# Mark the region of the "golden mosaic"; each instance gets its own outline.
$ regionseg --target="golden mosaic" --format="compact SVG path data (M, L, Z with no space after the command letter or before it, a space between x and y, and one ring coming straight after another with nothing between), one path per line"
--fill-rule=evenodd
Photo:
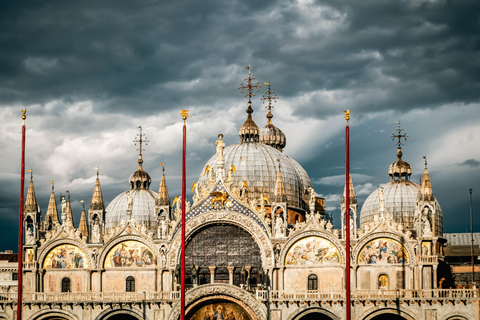
M407 252L403 245L397 241L389 238L378 238L371 241L364 246L360 252L358 259L358 264L386 264L405 263L409 263L409 257Z
M156 258L152 250L148 247L142 243L137 241L125 241L118 244L111 249L107 255L104 265L105 268L114 267L136 267L140 268L145 267L156 267Z
M190 320L250 320L248 315L241 307L236 304L232 303L217 303L213 304L210 304L203 307L199 310L194 313L190 318Z
M312 265L336 263L340 263L340 253L333 243L323 238L315 236L309 236L311 237L304 238L295 243L289 250L286 256L286 265Z
M88 268L88 261L85 253L81 249L76 246L68 244L64 244L56 247L49 252L46 257L44 261L43 269L61 269L84 268Z

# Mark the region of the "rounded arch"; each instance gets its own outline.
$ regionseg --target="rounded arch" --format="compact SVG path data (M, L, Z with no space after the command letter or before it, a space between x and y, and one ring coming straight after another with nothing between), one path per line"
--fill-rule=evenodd
M281 265L285 265L286 258L288 253L293 246L300 241L309 237L318 237L326 240L333 244L333 245L337 250L340 256L339 264L345 264L345 252L343 246L338 242L338 238L336 238L331 234L325 232L319 231L310 231L306 232L302 232L291 239L287 241L281 252L279 261Z
M468 320L470 319L465 316L461 315L458 315L458 312L454 312L456 313L452 313L448 314L445 318L442 319L447 320Z
M341 319L331 312L327 310L323 309L319 307L310 307L307 306L300 308L288 317L287 320L291 320L312 319L326 320L328 319L335 320L339 320Z
M67 244L75 246L79 248L85 255L84 259L87 261L86 265L91 266L92 264L88 255L89 250L86 245L82 242L76 239L54 239L45 246L42 246L40 250L41 250L38 256L39 265L43 268L47 255L54 249L62 245L67 245ZM62 227L61 231L57 235L61 234L64 227Z
M121 319L129 320L133 319L142 320L144 319L141 309L140 311L137 307L133 307L132 309L122 309L119 307L111 309L107 309L100 313L95 319L96 320L108 320L108 319L112 320Z
M256 319L261 320L267 320L267 316L260 302L256 300L252 294L232 285L215 283L217 284L209 284L197 287L187 292L185 298L186 314L193 314L192 312L197 307L210 299L228 301L235 303L242 307L247 313L252 320ZM177 301L172 308L172 310L167 320L178 320L180 317L180 301Z
M203 227L220 223L234 225L243 229L249 233L259 247L261 252L262 265L265 267L270 267L273 263L273 254L272 245L269 236L264 232L263 228L259 226L257 222L245 215L233 211L220 210L216 211L212 211L192 218L186 223L186 237L187 241L191 239L194 234ZM181 238L181 233L177 232L174 237L172 243L169 258L169 265L172 269L180 262Z
M105 266L105 260L112 249L119 244L126 241L135 241L139 242L147 247L152 251L154 256L153 258L158 262L158 258L160 255L157 246L149 239L145 237L138 235L127 235L119 237L112 237L113 239L109 243L104 246L99 258L98 263L99 266ZM129 226L125 227L128 228Z
M384 319L401 320L414 320L419 318L414 316L413 316L408 313L404 310L395 308L386 308L378 306L374 310L370 310L366 312L366 313L359 317L359 319L368 320L380 320Z
M66 320L78 320L77 316L71 312L67 310L55 310L43 309L45 310L40 310L32 315L29 319L30 320L46 320L54 318L57 319L62 318Z
M367 245L372 241L384 238L392 240L399 243L406 251L409 257L409 262L404 263L407 265L412 265L416 259L414 251L412 245L401 235L396 234L389 232L374 232L376 233L368 234L363 237L360 241L354 248L352 255L352 261L357 265L359 257L366 245Z

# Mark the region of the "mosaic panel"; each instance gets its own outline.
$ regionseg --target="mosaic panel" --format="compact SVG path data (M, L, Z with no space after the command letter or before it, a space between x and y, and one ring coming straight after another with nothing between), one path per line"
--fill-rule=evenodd
M190 318L190 320L250 320L248 315L241 307L236 304L232 303L217 303L213 304L210 304L203 307L199 310L194 313Z
M64 244L56 247L49 252L46 257L44 261L43 269L61 269L84 268L88 268L88 261L85 253L81 249L76 246L68 244Z
M111 249L107 255L104 264L104 268L115 267L130 267L128 268L137 267L139 268L144 267L156 267L156 258L152 250L141 242L130 240L132 241L125 241L118 244Z
M409 257L407 252L403 245L397 241L389 238L378 238L371 241L364 246L360 252L358 259L358 264L386 264L405 263L409 263Z
M286 256L286 265L314 265L323 264L340 263L340 253L334 244L328 240L317 236L309 236L311 237L304 238L295 243L289 250Z

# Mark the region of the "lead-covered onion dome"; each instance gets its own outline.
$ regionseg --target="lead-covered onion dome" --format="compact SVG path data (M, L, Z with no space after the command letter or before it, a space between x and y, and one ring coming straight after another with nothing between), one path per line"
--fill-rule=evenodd
M259 142L268 145L281 151L285 148L286 144L286 137L284 133L272 123L273 114L271 113L271 109L270 107L266 117L268 120L267 124L260 130Z
M383 196L384 200L385 214L393 215L394 222L402 223L404 227L409 229L414 235L416 234L415 225L415 212L417 205L417 200L422 186L410 181L411 172L411 168L409 164L401 159L402 153L399 147L397 154L398 159L390 165L389 170L390 182L383 185L369 195L363 205L360 214L360 228L374 220L374 215L380 215L380 207L379 200L380 188L383 188ZM440 205L436 199L433 199L436 208L435 225L437 234L441 232L442 224L442 213Z
M128 221L127 211L128 203L128 197L127 192L131 196L133 201L132 216L138 225L145 225L147 228L154 227L156 219L155 210L155 201L157 197L157 193L149 189L151 182L151 177L142 167L142 155L140 154L138 162L138 170L131 175L129 179L130 189L122 193L112 200L106 208L105 219L105 225L106 229L114 228L120 225L122 220Z

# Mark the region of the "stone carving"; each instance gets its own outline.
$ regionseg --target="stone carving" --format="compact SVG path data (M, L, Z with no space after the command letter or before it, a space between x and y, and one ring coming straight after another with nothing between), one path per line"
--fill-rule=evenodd
M94 268L97 265L98 253L96 249L93 249L91 256L92 258Z
M380 187L378 192L379 206L379 210L382 215L385 211L384 196L384 188L382 187Z
M92 238L92 243L99 243L100 241L100 228L98 220L95 220L93 225L92 228L92 233L91 240Z
M160 267L162 268L166 268L167 262L167 255L168 251L166 247L164 246L162 246L160 250Z
M168 224L163 218L160 222L160 226L158 228L158 238L162 239L166 239L168 234Z
M26 229L25 242L27 245L33 245L35 242L35 240L33 232L31 228L27 227Z
M275 237L283 237L284 233L284 222L282 216L281 218L281 214L277 214L275 221Z
M224 161L224 157L223 152L225 146L225 142L222 140L223 136L223 134L219 134L218 137L219 138L216 142L215 144L216 146L216 151L217 161Z
M316 194L313 188L311 187L310 186L308 190L309 192L309 205L310 213L312 214L314 212L315 208L316 198Z
M274 251L275 261L278 266L279 260L281 249L281 247L279 243L276 243L274 247Z

